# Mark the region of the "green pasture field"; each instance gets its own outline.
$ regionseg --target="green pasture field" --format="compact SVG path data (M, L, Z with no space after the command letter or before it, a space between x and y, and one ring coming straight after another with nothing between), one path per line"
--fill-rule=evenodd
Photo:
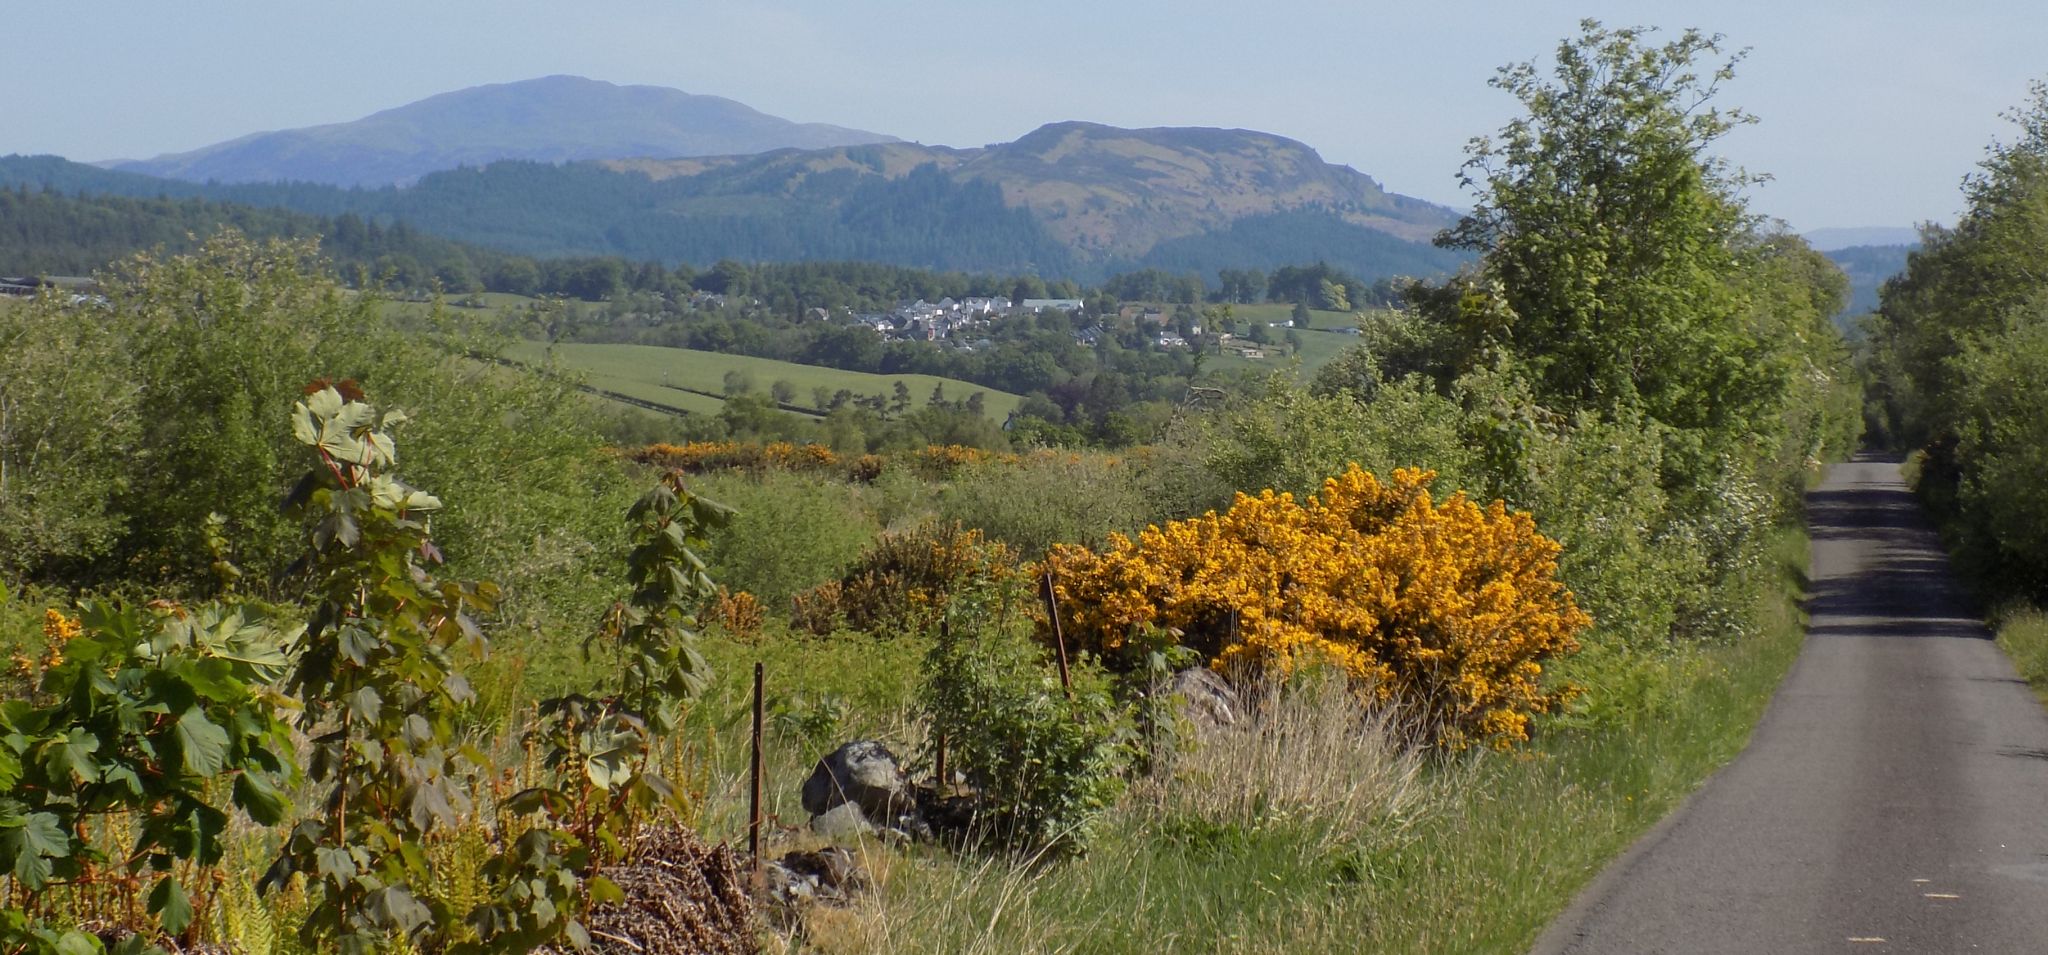
M1020 396L958 380L926 375L877 375L768 359L648 345L575 343L550 345L520 341L507 350L506 358L526 364L541 364L551 355L565 369L587 373L593 386L680 408L691 395L680 388L715 393L723 392L726 372L737 371L750 376L756 389L765 393L776 381L786 380L795 387L794 405L812 406L814 389L822 387L833 393L843 389L862 395L890 397L898 381L906 385L916 405L926 404L935 386L943 385L946 398L959 400L981 391L986 415L1001 422L1022 403ZM701 401L723 405L716 397L696 395Z

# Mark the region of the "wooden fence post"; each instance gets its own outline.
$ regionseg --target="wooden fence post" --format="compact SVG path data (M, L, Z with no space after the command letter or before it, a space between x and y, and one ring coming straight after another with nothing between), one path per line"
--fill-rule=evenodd
M764 891L765 885L761 841L764 762L763 748L764 706L764 666L758 661L754 667L748 844L751 857L753 889L757 892Z
M1055 589L1055 579L1052 570L1047 570L1041 577L1041 591L1043 600L1046 606L1054 638L1058 671L1063 689L1068 697L1072 698L1071 680L1067 652Z

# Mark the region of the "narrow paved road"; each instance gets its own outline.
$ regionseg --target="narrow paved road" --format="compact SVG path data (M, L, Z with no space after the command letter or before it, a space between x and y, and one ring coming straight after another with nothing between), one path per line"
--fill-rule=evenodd
M1811 623L1804 649L1742 755L1600 877L1538 943L1535 952L1640 955L1648 953L2048 952L2048 717L1967 607L1935 537L1891 463L1863 459L1836 467L1808 500L1813 534Z

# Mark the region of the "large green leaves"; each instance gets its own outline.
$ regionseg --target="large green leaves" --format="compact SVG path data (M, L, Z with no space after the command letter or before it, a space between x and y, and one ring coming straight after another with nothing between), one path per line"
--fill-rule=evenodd
M165 931L173 935L181 934L191 922L194 914L189 897L174 876L166 875L155 885L148 898L148 910L157 915Z
M96 600L79 608L79 633L64 640L63 663L44 672L26 696L0 703L0 869L30 888L76 875L97 850L77 836L88 817L122 811L139 821L134 834L134 864L165 870L182 861L213 867L223 857L228 818L214 780L232 775L235 801L263 823L283 816L284 788L296 771L288 734L263 686L278 673L284 637L260 612L245 607L211 606L191 610L164 603L145 608ZM147 907L167 933L181 933L194 918L190 901L180 883L166 878L153 886Z
M175 730L184 769L193 775L207 777L219 774L226 766L229 750L229 738L226 731L210 721L202 710L195 707L186 711L176 721Z
M421 844L459 816L472 773L481 767L481 756L455 740L455 713L472 695L453 658L458 645L483 649L483 635L472 617L494 607L495 587L437 580L430 569L439 559L425 520L442 502L389 473L398 458L391 430L406 419L396 412L380 417L369 403L336 387L321 387L293 408L293 436L313 451L311 467L286 503L307 525L309 552L302 564L313 580L315 605L289 685L302 704L301 727L318 735L309 762L310 775L327 793L324 804L339 807L384 806L389 812L344 811L299 823L263 885L282 885L295 873L305 875L314 902L301 934L346 951L386 948L395 937L415 936L431 927L435 913L408 888L435 878ZM281 814L281 796L253 782L237 786L234 798L254 815Z
M0 866L29 889L40 889L52 877L54 860L70 856L74 848L58 814L45 811L34 811L19 802L0 800Z

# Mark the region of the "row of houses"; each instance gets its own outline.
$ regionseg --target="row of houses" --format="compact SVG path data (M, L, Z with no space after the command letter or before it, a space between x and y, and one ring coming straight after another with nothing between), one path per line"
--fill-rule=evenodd
M1085 304L1081 299L1025 299L1015 302L1005 297L971 297L957 300L947 296L934 303L922 299L900 302L890 312L857 314L856 320L890 339L938 341L962 339L987 328L996 320L1017 315L1035 314L1050 310L1066 312L1079 312Z

